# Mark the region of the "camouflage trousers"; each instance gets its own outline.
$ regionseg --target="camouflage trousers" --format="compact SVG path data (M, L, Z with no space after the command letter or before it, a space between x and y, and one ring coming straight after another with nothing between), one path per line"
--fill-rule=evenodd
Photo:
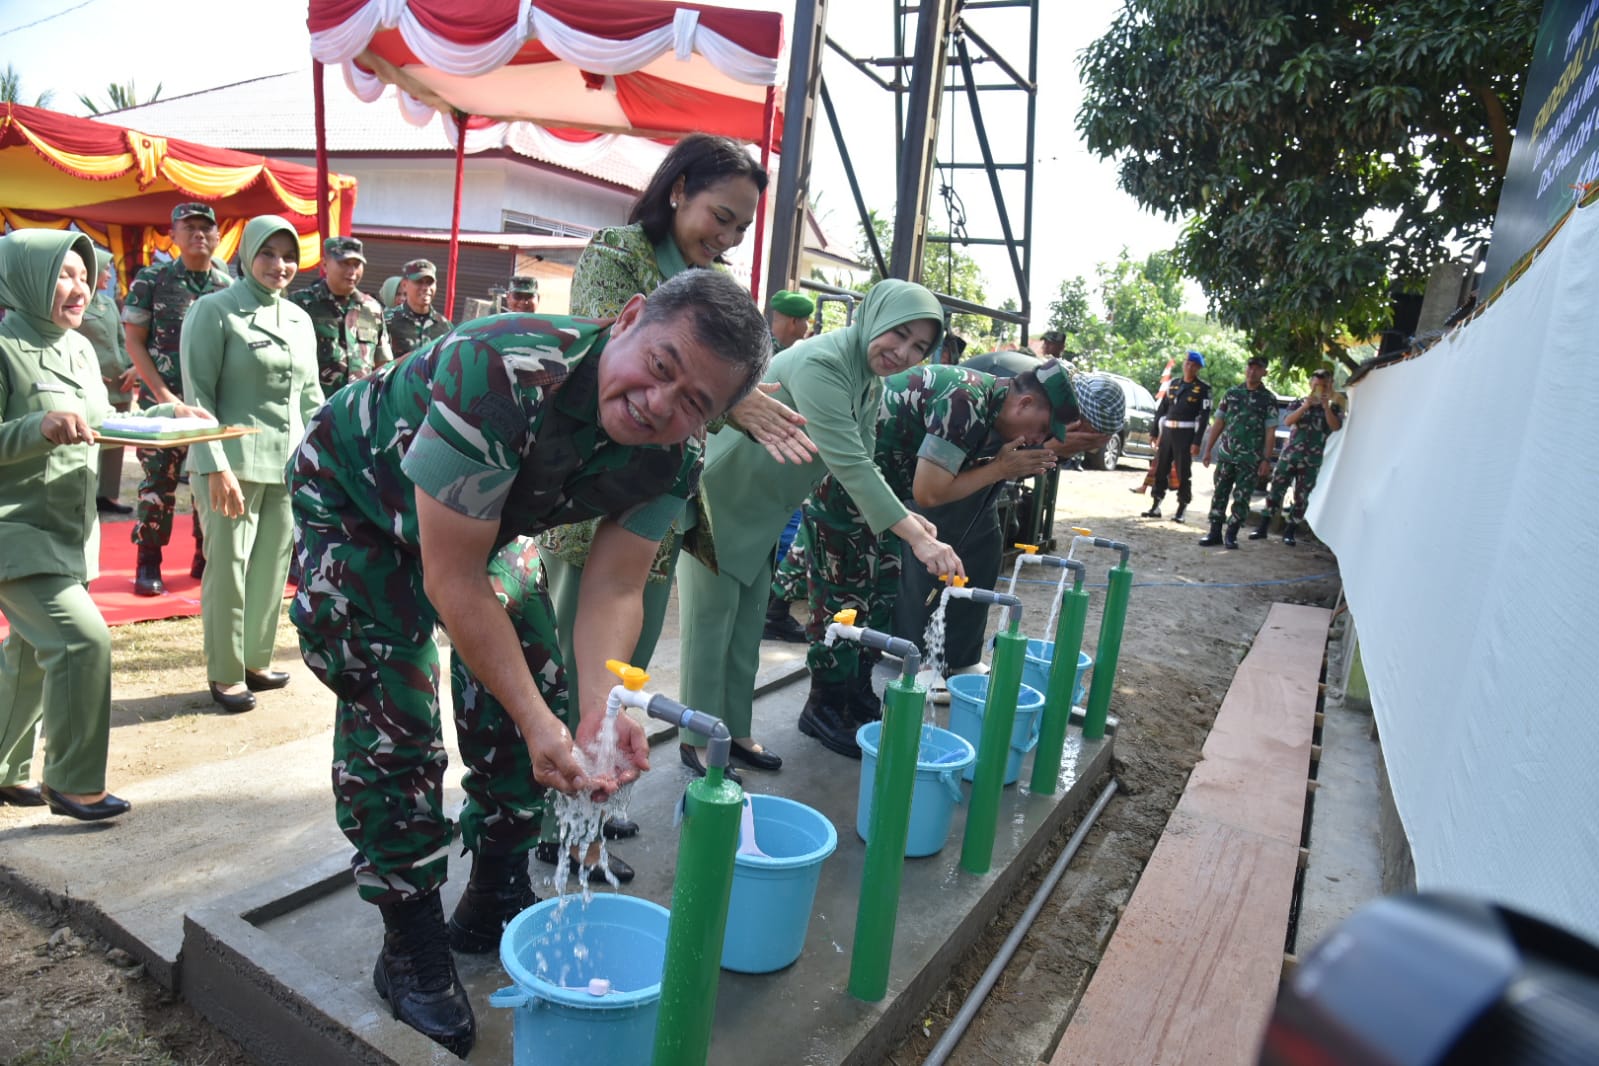
M338 823L357 851L352 863L360 896L372 903L392 903L432 891L446 880L446 857L457 828L443 812L442 796L447 757L442 741L438 692L439 654L433 636L438 617L424 593L419 559L362 516L314 448L303 447L290 465L290 487L302 579L289 615L299 634L304 661L337 698L332 779ZM467 800L457 823L464 846L475 853L522 854L535 843L545 808L545 790L534 781L528 747L505 709L452 651L451 677L457 741L466 770L462 781ZM516 629L526 665L547 705L571 727L553 613L540 575L531 576L523 557L503 551L490 565L490 578Z
M857 624L885 632L889 632L901 571L900 537L892 533L874 534L841 484L828 475L805 505L801 530L794 543L803 546L808 608L807 634L811 640L806 662L814 684L841 684L853 679L882 656L853 642L824 643L825 630L837 612L852 608L857 611Z
M1317 481L1321 464L1321 456L1310 458L1300 454L1288 453L1281 457L1275 465L1268 489L1268 509L1274 514L1280 511L1290 486L1294 488L1294 500L1288 516L1289 521L1296 523L1303 521L1311 492Z
M1258 481L1260 458L1251 458L1242 460L1221 459L1216 462L1214 473L1214 485L1212 502L1209 512L1209 521L1217 524L1227 518L1229 493L1231 498L1231 523L1242 525L1249 517L1250 501Z
M771 587L771 595L789 603L805 599L807 594L807 559L811 549L802 516L802 523L775 571Z
M170 542L176 503L176 492L187 448L140 448L135 450L143 472L138 490L135 518L131 534L131 541L141 548L162 548ZM197 555L201 551L202 537L197 515L193 527Z

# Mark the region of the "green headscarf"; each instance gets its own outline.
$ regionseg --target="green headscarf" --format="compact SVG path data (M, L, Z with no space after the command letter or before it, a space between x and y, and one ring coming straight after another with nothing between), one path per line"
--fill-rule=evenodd
M930 290L918 284L896 279L885 279L872 287L864 298L850 326L797 343L795 349L803 347L812 352L818 351L815 346L831 346L847 359L865 363L867 346L871 340L900 325L921 319L930 319L936 324L935 332L927 349L928 356L936 355L942 343L944 311Z
M383 283L379 291L379 303L385 311L394 306L400 283L402 279L398 276L389 276Z
M275 304L281 295L280 290L270 288L255 280L251 267L254 259L270 237L280 232L287 234L298 250L298 234L287 221L277 215L262 215L252 218L247 222L241 242L240 255L241 279L251 292L265 305Z
M52 320L51 313L56 282L69 251L76 251L86 268L91 270L95 259L93 243L83 233L25 228L0 237L0 305L21 316L46 342L55 342L67 331Z
M93 277L91 279L91 289L99 290L99 279L107 273L113 261L112 252L95 245L94 250L95 261Z

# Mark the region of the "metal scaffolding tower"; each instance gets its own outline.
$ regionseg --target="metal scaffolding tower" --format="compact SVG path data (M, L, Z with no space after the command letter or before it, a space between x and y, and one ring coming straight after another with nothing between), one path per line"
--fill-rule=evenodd
M1024 342L1030 314L1039 0L892 0L894 55L858 59L825 33L829 0L798 0L795 12L781 166L776 192L779 211L793 209L775 228L768 271L774 287L827 288L798 276L810 201L810 172L818 103L839 155L878 274L922 282L938 293L940 279L921 277L925 244L1003 245L1009 254L1017 311L982 306L939 292L947 309L1020 325ZM877 243L850 146L845 138L822 62L826 50L845 62L834 72L840 85L858 75L894 95L896 194L891 263ZM1021 158L997 159L985 116L1016 92L1025 94L1025 138ZM971 232L957 185L960 173L985 171L998 232ZM1006 9L1025 15L1028 28L1026 65L1013 62L989 42L995 36L983 21ZM930 203L936 190L947 233L929 234L940 213ZM957 120L972 133L963 144L954 136ZM1005 175L1019 172L1023 186L1020 197ZM940 151L941 121L950 134ZM979 71L991 71L999 76L981 82Z

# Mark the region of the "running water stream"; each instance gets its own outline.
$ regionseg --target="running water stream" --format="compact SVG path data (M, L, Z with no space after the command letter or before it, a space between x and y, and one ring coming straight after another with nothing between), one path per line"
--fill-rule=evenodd
M1046 628L1043 632L1043 640L1050 643L1055 639L1056 625L1058 614L1066 588L1067 583L1072 574L1070 569L1062 568L1056 591L1052 599L1050 612Z
M597 864L584 864L578 877L584 902L591 898L591 887L588 877L589 870L597 865L612 888L621 887L609 868L609 857L601 827L609 817L625 817L632 785L627 783L603 801L596 801L588 791L574 796L551 791L551 811L557 822L559 836L557 855L566 855L575 845L580 859L586 859L589 847L597 842L599 846ZM596 738L596 749L591 753L574 744L573 755L584 774L591 778L619 773L625 760L619 751L615 718L607 715ZM557 863L550 880L558 896L564 896L569 873L568 863Z
M922 669L917 676L917 681L931 693L936 684L943 679L946 665L944 655L945 651L947 610L951 589L946 587L941 593L938 604L930 618L923 637L925 652ZM929 698L925 703L924 721L934 725L933 700Z

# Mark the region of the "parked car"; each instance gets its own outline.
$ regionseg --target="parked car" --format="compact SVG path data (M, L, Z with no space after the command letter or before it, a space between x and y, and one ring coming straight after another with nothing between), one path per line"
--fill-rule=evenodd
M1154 423L1154 414L1157 404L1152 394L1140 384L1128 378L1106 372L1093 372L1086 376L1111 379L1120 385L1126 402L1126 421L1121 431L1114 435L1098 450L1084 455L1085 468L1100 470L1114 470L1120 458L1125 455L1153 460L1156 452L1149 439Z

